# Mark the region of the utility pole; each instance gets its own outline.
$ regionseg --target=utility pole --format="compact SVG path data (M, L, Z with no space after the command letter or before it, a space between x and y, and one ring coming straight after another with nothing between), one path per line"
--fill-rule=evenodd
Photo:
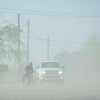
M17 14L18 20L18 59L20 62L20 14Z
M18 12L17 17L17 21L18 33L18 42L17 55L17 62L18 60L17 69L17 77L18 81L21 74L20 72L21 68L21 60L20 49L21 48L20 45L21 40L20 42L21 37L20 28L21 30L20 25L20 14Z
M30 48L30 20L28 20L27 23L27 61L29 64L30 54L30 50L29 52Z

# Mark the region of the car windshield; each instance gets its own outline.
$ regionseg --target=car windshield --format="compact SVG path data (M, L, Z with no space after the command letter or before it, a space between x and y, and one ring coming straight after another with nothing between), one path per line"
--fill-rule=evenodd
M43 65L40 67L45 68L57 68L61 66L56 62L45 62L41 64Z

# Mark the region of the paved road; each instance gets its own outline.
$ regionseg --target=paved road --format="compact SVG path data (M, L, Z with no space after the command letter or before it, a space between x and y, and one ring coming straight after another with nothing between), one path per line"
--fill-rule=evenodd
M3 84L0 85L0 100L100 100L100 89L99 84L97 87L97 84L85 84L87 83L82 84L78 82L79 83L71 82L67 82L64 84L47 84L49 83L43 84L37 84L35 83L30 86L26 86L21 84L16 83L15 85L15 83Z

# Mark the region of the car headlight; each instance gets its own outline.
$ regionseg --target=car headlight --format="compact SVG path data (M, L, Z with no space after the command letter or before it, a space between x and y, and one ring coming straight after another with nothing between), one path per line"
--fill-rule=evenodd
M57 72L60 74L63 74L63 72L61 71Z
M42 74L45 74L47 72L43 71Z
M41 76L39 76L39 80L43 80L43 77Z
M40 69L38 73L41 74L45 74L46 72L41 70Z

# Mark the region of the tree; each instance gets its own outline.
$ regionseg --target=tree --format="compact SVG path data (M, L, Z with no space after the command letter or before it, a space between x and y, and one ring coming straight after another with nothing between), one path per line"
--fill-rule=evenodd
M86 75L92 79L94 76L94 79L98 78L100 74L99 75L100 71L100 66L99 68L100 64L100 41L98 39L96 34L92 34L88 39L89 40L85 42L84 46L80 52L81 52L81 61L80 65L84 67L85 71L86 72L83 72L88 74Z
M22 43L23 44L21 40L21 48L19 52L18 49L18 45L20 33L17 26L13 24L9 24L9 25L4 26L0 28L0 60L3 60L10 61L10 62L14 60L17 64L18 62L19 56L22 58L22 56L25 54L22 54L26 52L24 52L25 48L24 50ZM21 60L23 59L21 59L19 59Z
M96 34L92 34L88 39L88 40L85 44L82 51L81 52L85 55L89 56L90 58L95 60L97 64L98 62L99 64L100 54L100 42L97 38L97 35Z

